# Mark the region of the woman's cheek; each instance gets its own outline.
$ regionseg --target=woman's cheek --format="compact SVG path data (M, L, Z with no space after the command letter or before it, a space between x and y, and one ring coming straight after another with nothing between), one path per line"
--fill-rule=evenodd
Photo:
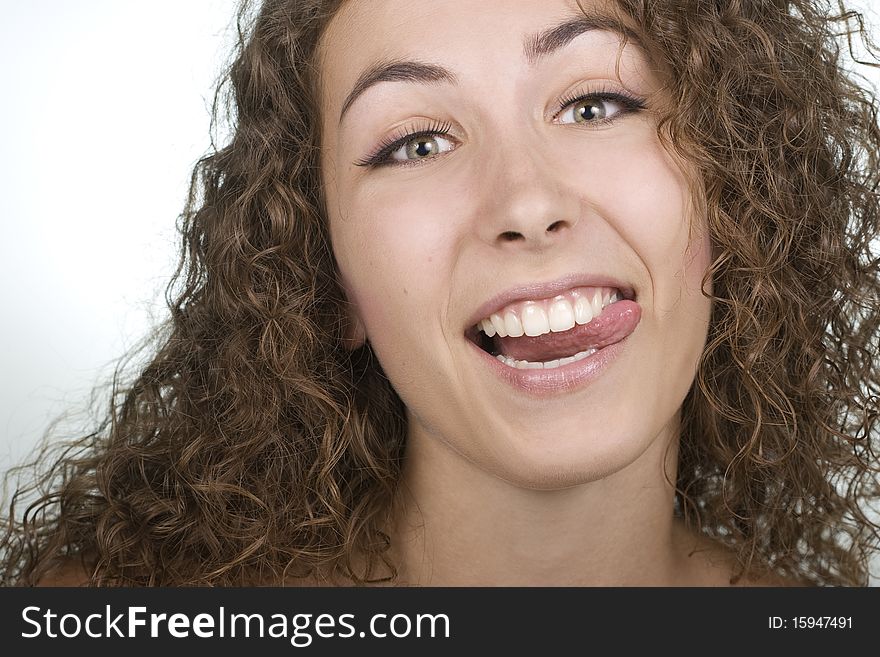
M338 242L342 247L337 253L344 284L350 300L356 305L371 342L383 341L383 336L412 334L413 323L424 316L425 310L421 303L431 303L432 285L437 279L441 262L443 236L437 228L438 222L427 216L419 204L408 199L393 201L377 198L375 208L385 208L382 212L366 208L351 209L350 216L358 216L358 225L345 227L338 234Z

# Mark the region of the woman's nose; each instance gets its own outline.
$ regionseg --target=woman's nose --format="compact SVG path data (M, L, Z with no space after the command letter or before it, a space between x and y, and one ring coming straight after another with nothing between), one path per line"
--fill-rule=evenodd
M484 183L481 192L481 201L477 216L477 225L483 240L495 246L536 250L543 250L567 239L572 228L576 225L581 212L580 201L575 191L567 187L559 169L564 164L549 161L541 152L533 149L506 148L486 163Z

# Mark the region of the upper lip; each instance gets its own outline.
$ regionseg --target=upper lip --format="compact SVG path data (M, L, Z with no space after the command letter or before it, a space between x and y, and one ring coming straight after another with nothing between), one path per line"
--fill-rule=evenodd
M470 329L479 322L514 302L529 300L549 299L574 287L606 287L617 288L625 299L635 300L634 288L611 276L600 274L574 273L552 281L517 285L495 295L480 306L472 315L467 323L466 330Z

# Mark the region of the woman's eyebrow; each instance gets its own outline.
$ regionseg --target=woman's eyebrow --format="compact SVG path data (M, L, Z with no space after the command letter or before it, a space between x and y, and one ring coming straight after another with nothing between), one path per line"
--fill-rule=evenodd
M616 32L630 41L640 46L641 42L635 32L611 17L600 14L580 15L538 33L525 40L523 47L525 57L529 65L533 66L542 58L565 46L582 34L593 31L605 31Z
M640 40L633 32L610 17L599 15L579 15L560 24L542 31L524 40L523 48L524 55L529 65L534 66L543 58L567 45L576 38L588 32L599 30L616 32L638 45ZM439 65L410 60L385 60L372 65L361 74L343 103L339 119L340 125L348 110L358 97L371 87L381 82L398 81L427 84L442 82L456 84L458 79L450 70Z
M347 111L357 98L371 87L380 82L395 81L426 83L447 82L453 84L457 84L457 78L452 72L442 66L415 61L384 61L372 65L361 74L342 106L339 121L341 123Z

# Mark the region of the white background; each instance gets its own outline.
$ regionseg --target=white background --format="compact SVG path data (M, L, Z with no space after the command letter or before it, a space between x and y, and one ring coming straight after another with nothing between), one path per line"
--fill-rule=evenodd
M0 473L25 456L56 416L85 409L93 385L108 380L115 359L126 352L164 312L163 292L176 258L175 218L182 210L193 164L209 149L209 114L215 80L233 44L235 0L154 0L147 2L108 0L0 0L0 309ZM873 34L880 36L877 11L868 11ZM88 419L72 416L70 426L88 426ZM880 73L860 67L877 86ZM864 10L875 0L862 0L853 5Z
M148 2L110 0L0 0L0 252L0 471L22 458L56 415L82 408L93 385L109 378L114 361L145 333L152 317L163 318L163 291L176 260L175 219L184 206L192 166L210 147L209 123L214 84L234 42L235 0L152 0Z

